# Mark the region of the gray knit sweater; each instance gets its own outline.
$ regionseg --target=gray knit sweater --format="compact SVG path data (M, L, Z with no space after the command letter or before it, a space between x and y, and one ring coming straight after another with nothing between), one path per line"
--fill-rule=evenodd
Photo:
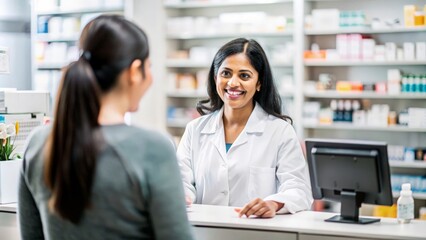
M47 205L50 194L43 181L43 150L50 128L44 128L33 134L25 153L19 189L18 215L22 239L82 240L87 239L93 240L102 239L182 239L189 240L193 238L186 214L183 189L174 150L170 142L157 133L130 126L124 125L103 126L102 131L108 147L101 152L97 162L91 199L92 206L85 211L82 221L75 225L51 213L48 209Z

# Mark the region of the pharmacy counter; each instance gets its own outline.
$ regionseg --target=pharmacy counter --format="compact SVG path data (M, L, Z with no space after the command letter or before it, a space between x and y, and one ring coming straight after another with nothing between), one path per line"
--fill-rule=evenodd
M15 203L13 204L8 204L0 205L0 239L9 240L19 240L20 238L17 223L17 219L16 214L17 204Z
M238 218L232 207L201 205L193 205L188 210L188 216L191 223L194 227L195 239L204 240L216 239L223 240L251 240L255 239L264 240L335 240L352 239L356 240L377 239L426 239L426 221L415 220L408 224L398 224L396 219L382 218L381 222L367 225L345 224L324 222L323 220L334 215L333 213L327 213L306 211L291 215L278 215L273 219L245 218ZM12 240L19 239L19 235L16 217L16 204L10 204L8 205L0 205L0 239L5 239Z
M291 215L278 215L272 219L246 218L238 218L232 207L200 205L194 205L189 208L188 212L189 220L195 228L196 239L208 240L213 239L228 240L249 240L253 239L284 240L288 239L309 240L314 240L331 239L335 240L352 239L360 240L367 239L426 239L426 221L416 220L408 224L398 224L396 219L388 218L382 218L380 222L366 225L336 223L324 222L324 220L337 214L330 213L306 211Z

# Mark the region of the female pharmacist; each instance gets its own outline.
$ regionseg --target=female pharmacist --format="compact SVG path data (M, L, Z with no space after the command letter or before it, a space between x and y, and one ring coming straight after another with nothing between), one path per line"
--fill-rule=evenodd
M197 109L203 116L190 122L187 126L177 151L178 159L183 179L187 200L199 204L224 205L240 207L236 209L240 216L274 217L276 213L294 213L298 211L309 209L313 201L307 168L302 151L289 117L281 114L281 102L275 86L270 66L262 48L256 41L238 38L222 46L215 56L208 75L208 91L209 99L199 102Z
M175 153L169 141L157 133L124 124L124 114L128 111L136 111L141 98L152 83L147 37L139 27L119 16L106 15L98 17L89 23L83 31L80 43L83 53L79 59L66 67L60 88L54 121L51 128L44 128L33 134L24 155L24 163L20 182L18 210L22 239L155 239L192 239L185 208L184 194Z

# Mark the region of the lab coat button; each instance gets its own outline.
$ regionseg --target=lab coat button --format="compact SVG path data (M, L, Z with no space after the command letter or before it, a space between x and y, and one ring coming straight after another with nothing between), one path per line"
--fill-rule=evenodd
M229 194L228 193L228 191L226 190L221 192L225 195Z

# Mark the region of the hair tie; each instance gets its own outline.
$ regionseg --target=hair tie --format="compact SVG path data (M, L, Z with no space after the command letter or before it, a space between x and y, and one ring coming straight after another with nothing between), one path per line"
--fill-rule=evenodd
M91 55L90 51L83 51L82 56L85 60L90 61L91 57Z

